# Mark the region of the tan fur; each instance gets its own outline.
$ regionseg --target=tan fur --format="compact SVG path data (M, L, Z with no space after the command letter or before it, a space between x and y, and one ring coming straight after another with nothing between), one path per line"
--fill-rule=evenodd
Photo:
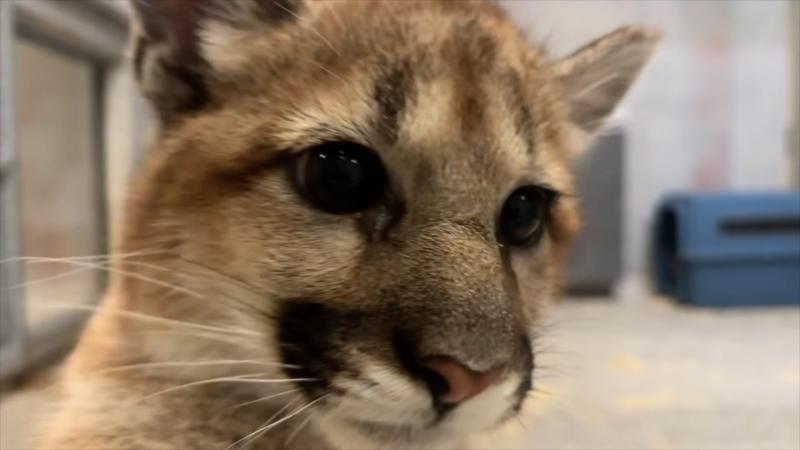
M254 363L114 369L125 365L226 360L282 362L275 320L285 302L308 298L367 317L355 338L342 339L343 358L376 381L372 404L350 399L319 403L247 444L251 448L379 448L452 446L472 432L492 428L500 417L475 418L457 411L440 429L399 433L395 441L364 435L341 420L367 412L374 420L427 414L425 391L401 375L393 364L387 329L399 323L412 327L424 354L453 354L481 371L520 357L515 336L532 331L543 304L556 295L559 267L578 223L570 169L572 158L585 144L589 128L571 120L570 96L583 66L602 66L603 57L632 43L652 48L653 34L632 28L560 65L529 44L499 9L485 2L341 2L284 3L292 12L276 22L257 19L258 0L232 2L225 13L198 23L188 65L204 75L207 99L193 108L186 107L192 89L160 66L158 57L179 58L181 35L162 45L151 41L140 75L144 90L161 112L165 128L133 184L109 290L69 361L63 381L68 396L45 430L39 448L225 448L259 427L278 410L295 411L312 400L298 392L247 406L235 405L298 386L287 383L262 384L220 381L151 395L185 383L258 372L262 378L286 378L283 369ZM331 139L348 139L371 147L387 166L392 190L405 204L403 217L380 238L376 234L390 213L382 207L349 216L327 215L309 206L288 181L286 157ZM541 183L563 194L553 207L545 239L533 249L500 249L495 236L497 216L505 198L519 185ZM393 119L375 100L376 81L386 77L389 90L404 82L405 103ZM495 391L475 399L474 411L503 411L508 405ZM620 59L629 84L647 56L636 54L633 61ZM625 89L606 94L607 113ZM147 23L143 33L157 34ZM270 14L283 14L270 3Z

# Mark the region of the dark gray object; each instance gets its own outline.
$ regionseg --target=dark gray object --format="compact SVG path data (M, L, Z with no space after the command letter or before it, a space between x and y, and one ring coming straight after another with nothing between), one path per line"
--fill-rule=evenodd
M572 248L567 272L566 285L568 292L578 294L609 294L622 274L622 241L623 185L625 142L624 134L622 128L611 128L598 137L593 145L576 164L576 192L579 200L583 226Z

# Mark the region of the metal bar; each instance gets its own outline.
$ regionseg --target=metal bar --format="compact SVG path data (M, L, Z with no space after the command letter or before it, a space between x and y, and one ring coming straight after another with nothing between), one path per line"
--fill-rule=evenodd
M14 49L15 29L14 6L12 2L0 1L0 165L3 169L0 181L0 257L7 262L0 264L0 312L4 313L0 325L5 328L0 333L3 337L0 365L19 368L25 366L27 334L24 305L24 292L19 289L12 290L8 287L17 284L24 278L22 262L8 259L20 256L21 232L19 228L19 182L16 163L16 152L14 135L15 121L14 84ZM12 372L0 371L0 381L16 374Z
M0 385L8 383L30 372L48 365L62 358L74 345L87 318L87 312L76 312L63 317L59 317L39 325L31 330L28 337L27 352L24 359L8 358L8 363L0 364ZM0 350L0 359L9 356Z
M52 44L85 54L105 63L112 63L122 58L127 41L127 29L125 22L103 12L90 2L51 0L10 1L15 6L18 26L29 34L34 34L50 40Z
M99 254L110 253L110 247L108 205L108 193L106 179L107 175L106 164L107 155L105 151L106 143L105 137L107 129L106 111L104 94L105 90L107 69L96 65L93 72L93 108L92 135L95 157L93 162L95 201L97 210L96 219L98 225L97 244L95 251ZM99 277L98 284L98 291L101 296L106 287L107 279L106 273L102 272L103 276Z

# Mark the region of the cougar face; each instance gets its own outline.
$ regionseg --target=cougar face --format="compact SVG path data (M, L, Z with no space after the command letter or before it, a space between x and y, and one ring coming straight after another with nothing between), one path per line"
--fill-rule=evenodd
M528 44L496 5L480 2L307 2L279 0L168 2L141 0L135 3L140 25L134 44L135 71L144 92L160 115L163 130L135 183L120 250L163 271L139 270L185 289L184 294L128 276L114 280L115 307L220 327L234 326L252 331L233 349L149 338L126 344L148 360L227 355L282 363L281 376L291 378L300 399L310 407L309 425L328 445L359 448L436 447L498 424L516 414L534 384L535 346L531 340L541 306L557 292L559 266L577 223L570 173L570 162L631 83L657 40L651 31L629 27L606 36L564 60L554 61Z

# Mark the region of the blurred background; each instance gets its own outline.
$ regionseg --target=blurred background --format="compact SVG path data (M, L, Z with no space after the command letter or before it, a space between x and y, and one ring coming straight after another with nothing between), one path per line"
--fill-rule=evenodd
M586 226L574 249L567 280L568 299L556 306L543 326L535 393L522 420L475 444L475 448L800 449L800 141L798 129L800 102L800 2L792 0L710 1L507 1L500 2L535 42L543 43L552 55L561 56L622 24L639 23L654 25L665 33L661 48L577 169ZM126 55L129 12L125 1L1 0L0 5L0 282L0 449L27 448L36 419L55 399L49 379L76 338L87 312L59 306L97 303L107 277L95 267L113 235L128 181L153 134L153 118L131 81ZM72 257L69 265L54 259Z

